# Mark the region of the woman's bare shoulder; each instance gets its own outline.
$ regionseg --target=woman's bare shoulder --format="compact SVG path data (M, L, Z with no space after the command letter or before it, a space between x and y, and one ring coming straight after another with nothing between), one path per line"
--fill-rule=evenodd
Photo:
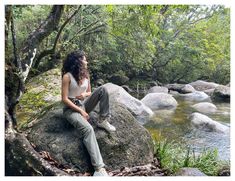
M65 73L63 76L63 80L64 80L67 81L65 80L70 81L70 77L69 72Z

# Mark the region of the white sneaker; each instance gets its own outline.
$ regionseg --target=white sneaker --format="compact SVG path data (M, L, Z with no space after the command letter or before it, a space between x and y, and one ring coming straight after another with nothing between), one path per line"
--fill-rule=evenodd
M106 130L109 132L113 132L116 131L116 128L112 125L106 120L101 121L103 122L99 122L98 120L97 125L97 126Z
M100 168L100 169L94 172L93 176L109 176L105 169L106 168Z

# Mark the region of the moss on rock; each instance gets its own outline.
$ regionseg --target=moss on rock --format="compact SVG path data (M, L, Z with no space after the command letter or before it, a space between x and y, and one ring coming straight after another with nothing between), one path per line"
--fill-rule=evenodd
M16 114L18 122L18 127L19 129L23 129L27 124L31 122L32 118L44 108L55 103L56 102L60 100L61 94L61 76L60 69L56 68L58 69L53 69L46 72L30 79L26 84L26 91L21 98L19 103L16 108Z

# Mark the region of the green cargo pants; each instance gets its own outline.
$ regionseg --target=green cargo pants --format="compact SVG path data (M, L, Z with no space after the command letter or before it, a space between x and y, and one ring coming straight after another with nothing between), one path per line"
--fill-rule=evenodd
M93 128L89 122L83 118L83 117L80 113L73 110L66 106L64 108L64 115L68 122L74 126L78 131L78 132L83 139L83 142L87 149L91 159L91 162L95 170L97 170L100 168L104 167L104 165L102 157L100 151ZM110 116L109 107L109 96L107 90L102 86L94 90L94 92L84 101L83 105L83 109L85 109L87 113L90 113L96 106L99 102L100 112L101 113L99 113L101 117L105 117Z

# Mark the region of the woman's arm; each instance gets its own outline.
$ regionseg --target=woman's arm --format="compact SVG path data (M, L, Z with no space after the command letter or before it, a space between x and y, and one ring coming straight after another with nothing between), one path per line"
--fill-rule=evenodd
M91 90L90 77L88 79L88 88L86 92L87 96L90 96L91 94Z
M65 104L72 109L76 111L81 113L82 116L86 119L90 118L89 117L87 113L81 108L74 104L68 97L69 86L70 82L70 78L68 74L64 74L66 75L63 75L62 82L62 100L64 104Z
M90 96L91 94L91 89L90 78L88 78L88 87L86 91L86 92L81 93L81 95L75 97L78 99L83 100L85 99L85 98Z

